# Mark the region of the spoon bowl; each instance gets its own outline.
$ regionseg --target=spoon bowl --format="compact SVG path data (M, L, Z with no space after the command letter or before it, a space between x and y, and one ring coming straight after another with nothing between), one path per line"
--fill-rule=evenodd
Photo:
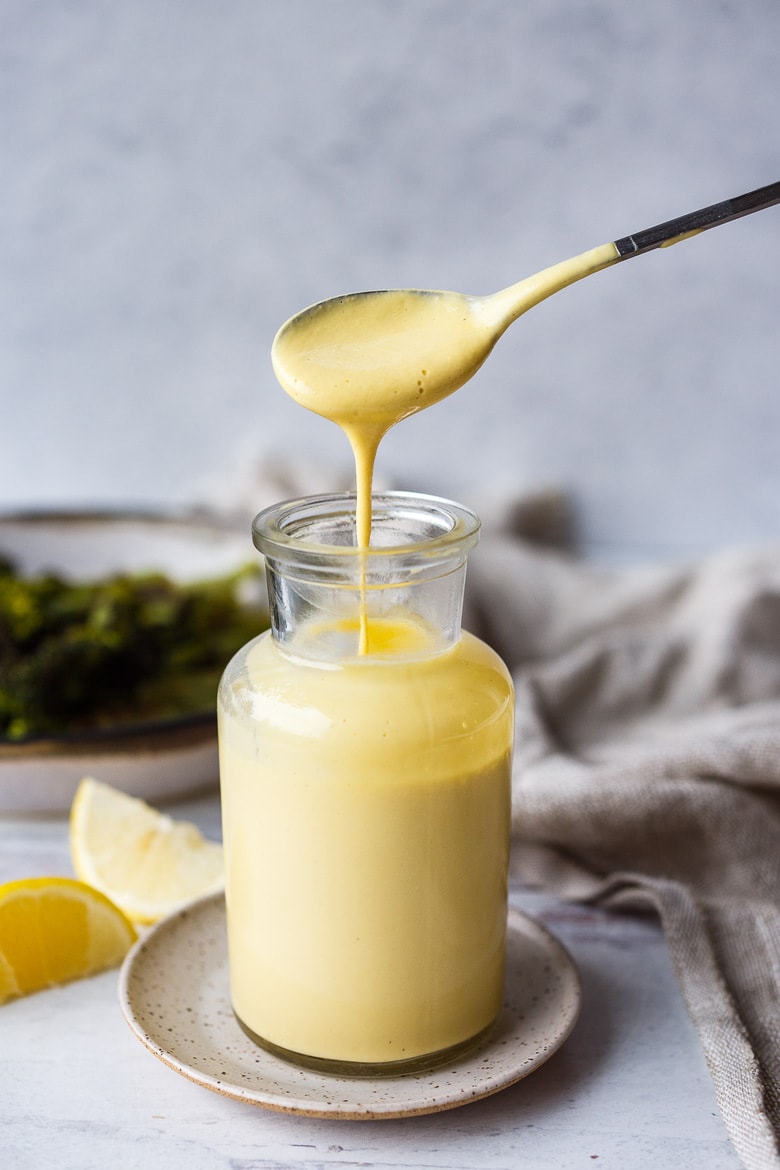
M443 291L414 289L358 293L317 304L293 318L276 336L271 356L277 377L288 394L301 405L345 427L360 419L362 425L385 423L389 407L397 421L447 396L473 376L491 351L501 333L494 300ZM371 392L374 382L381 383L381 392Z

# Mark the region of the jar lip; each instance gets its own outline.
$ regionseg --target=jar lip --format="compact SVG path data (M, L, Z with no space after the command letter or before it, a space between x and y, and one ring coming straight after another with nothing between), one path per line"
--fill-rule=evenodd
M372 494L372 514L375 526L388 518L423 518L441 530L423 539L391 544L371 544L368 552L371 558L396 557L401 554L449 555L468 552L479 539L480 521L474 510L443 497L406 491L389 491ZM327 557L352 558L360 551L355 544L322 543L301 535L302 530L309 527L318 519L355 517L356 495L353 491L292 498L276 503L257 514L252 523L253 543L262 554L271 558L302 550Z

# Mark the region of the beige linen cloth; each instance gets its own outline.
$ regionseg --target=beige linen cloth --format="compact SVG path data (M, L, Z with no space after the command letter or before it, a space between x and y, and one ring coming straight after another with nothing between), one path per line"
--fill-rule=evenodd
M780 547L729 551L688 567L598 568L544 545L546 535L560 536L559 502L552 497L523 505L502 533L486 533L469 567L465 624L496 647L514 673L518 718L513 789L513 871L522 880L568 896L620 908L654 907L659 913L683 995L705 1051L722 1114L736 1150L747 1170L780 1167L780 600Z

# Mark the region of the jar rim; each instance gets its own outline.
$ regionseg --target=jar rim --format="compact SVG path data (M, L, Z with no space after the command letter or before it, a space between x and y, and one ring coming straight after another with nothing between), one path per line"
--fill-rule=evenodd
M421 539L391 544L371 544L368 550L371 558L396 557L400 554L441 557L467 553L479 540L480 519L472 509L444 497L405 491L389 491L372 494L372 518L374 527L391 518L424 520L439 530ZM319 519L354 518L356 507L356 492L339 492L291 498L274 504L258 513L252 523L253 543L263 555L272 559L302 551L327 557L352 558L361 551L356 544L325 543L306 538L301 534Z

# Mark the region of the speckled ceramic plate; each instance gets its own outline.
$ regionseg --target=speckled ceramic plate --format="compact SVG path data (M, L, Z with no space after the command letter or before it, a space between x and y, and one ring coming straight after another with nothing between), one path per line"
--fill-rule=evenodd
M538 922L514 910L509 913L505 1006L490 1037L465 1057L425 1073L377 1079L349 1079L301 1069L255 1046L236 1023L230 1004L224 897L220 894L200 901L158 924L127 956L120 975L120 1005L137 1038L166 1065L205 1088L254 1105L307 1116L364 1119L412 1116L450 1109L489 1096L524 1078L547 1060L571 1033L580 1008L580 985L576 968L563 946Z
M0 813L67 812L81 777L91 774L134 795L157 803L216 785L218 772L215 710L168 720L152 720L15 743L0 738ZM118 571L160 570L180 582L224 574L255 558L248 526L243 530L214 517L126 512L38 512L0 515L0 554L9 556L22 572L33 574L52 569L71 579L98 577Z

